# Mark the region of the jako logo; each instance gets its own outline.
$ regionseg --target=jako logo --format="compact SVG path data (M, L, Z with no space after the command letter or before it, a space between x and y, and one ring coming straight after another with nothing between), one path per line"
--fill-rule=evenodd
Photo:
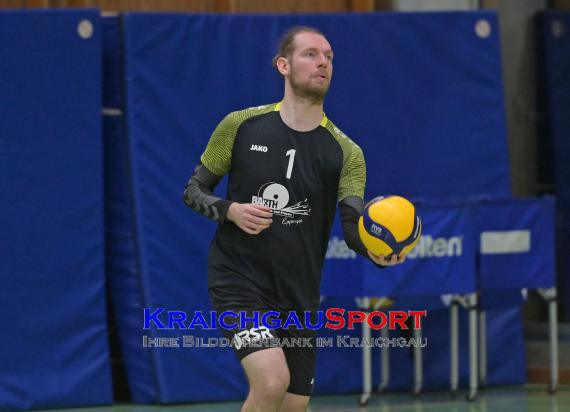
M344 240L336 236L329 240L326 256L327 259L356 259L357 253L350 249L349 248Z
M268 147L266 146L264 146L252 144L250 151L268 152Z
M462 256L462 237L458 236L454 236L449 238L434 238L429 235L422 235L417 246L406 256L409 258L416 258L445 257Z

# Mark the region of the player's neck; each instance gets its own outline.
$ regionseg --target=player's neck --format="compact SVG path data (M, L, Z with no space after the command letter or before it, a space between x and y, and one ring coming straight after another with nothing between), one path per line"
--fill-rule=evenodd
M318 127L323 118L323 102L318 103L292 95L286 93L281 105L280 112L281 118L286 125L295 130L300 131L309 131Z

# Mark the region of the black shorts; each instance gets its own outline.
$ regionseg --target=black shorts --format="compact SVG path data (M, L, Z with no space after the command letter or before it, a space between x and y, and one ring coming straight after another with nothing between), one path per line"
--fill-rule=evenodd
M239 360L254 352L274 347L279 347L283 350L289 370L290 378L289 393L306 396L311 396L314 385L314 373L316 361L316 330L305 328L298 328L294 325L284 328L269 329L261 323L262 315L271 311L279 312L279 316L273 314L268 320L275 323L279 318L282 326L290 314L270 308L259 298L247 295L244 291L238 290L234 287L228 288L214 288L209 289L210 298L218 319L218 328L227 339L231 342L231 346ZM252 318L255 312L259 312L259 325L256 329L253 319L245 322L245 328L240 328L241 312L245 312L247 318ZM238 324L234 329L227 329L221 326L220 315L227 311L235 312L239 316L225 315L223 320L226 325ZM304 313L298 313L298 319L304 324Z

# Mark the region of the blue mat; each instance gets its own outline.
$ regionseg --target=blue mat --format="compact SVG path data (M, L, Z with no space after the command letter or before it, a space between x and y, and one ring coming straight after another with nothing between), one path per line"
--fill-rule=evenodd
M0 345L0 409L56 408L112 403L112 394L105 297L103 205L103 168L101 131L101 30L99 12L95 10L75 11L0 11L0 96L2 119L0 123L0 191L2 195L0 222L2 233L0 240L2 285L0 296L1 311L13 324L6 327Z

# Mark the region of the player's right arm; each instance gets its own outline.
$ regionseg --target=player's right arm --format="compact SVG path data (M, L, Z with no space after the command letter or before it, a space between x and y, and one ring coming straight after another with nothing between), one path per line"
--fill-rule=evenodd
M231 221L247 233L256 234L269 227L272 221L271 209L263 206L250 204L242 204L221 198L213 194L214 189L225 174L229 172L231 165L231 155L240 119L235 112L225 117L215 129L203 154L184 190L183 200L186 205L197 212L220 223Z
M391 266L396 264L401 263L405 260L405 256L398 257L394 254L389 260L383 255L375 255L366 249L360 238L358 231L358 222L363 212L363 200L366 177L366 168L362 150L356 145L352 145L342 170L339 185L339 206L344 238L348 247L357 253L372 260L372 262L381 267Z
M184 190L183 201L188 207L201 214L220 223L224 223L227 217L228 211L233 201L220 198L213 194L213 191L223 176L219 176L211 172L200 162L196 167Z

